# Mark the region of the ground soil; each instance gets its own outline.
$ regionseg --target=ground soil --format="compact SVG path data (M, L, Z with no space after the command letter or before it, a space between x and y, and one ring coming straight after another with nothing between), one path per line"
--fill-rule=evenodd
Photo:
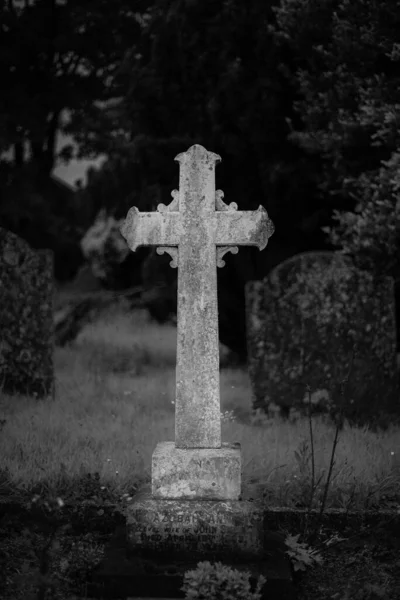
M322 554L324 559L323 563L301 573L297 579L298 600L374 600L378 599L395 600L400 598L400 539L398 532L389 537L386 530L381 531L377 529L372 531L367 531L354 538L327 549Z
M105 546L118 525L123 524L123 517L113 504L106 504L102 507L89 502L64 511L64 517L57 519L34 506L22 509L15 504L0 503L0 597L4 600L36 600L40 599L65 600L88 598L87 587L91 572L103 557ZM351 538L334 545L320 547L324 563L295 573L295 581L299 600L373 600L382 598L386 600L400 600L400 527L398 519L395 525L361 529L354 534L354 530L336 531L338 537ZM315 542L316 548L324 540L321 535Z

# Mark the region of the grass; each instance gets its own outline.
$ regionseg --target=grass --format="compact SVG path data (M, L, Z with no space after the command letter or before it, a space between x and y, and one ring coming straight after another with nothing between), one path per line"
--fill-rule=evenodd
M120 310L106 315L99 321L85 328L74 344L66 348L56 348L56 401L2 396L0 400L0 418L3 422L0 451L9 486L17 493L29 494L41 484L56 494L70 495L76 492L77 481L88 474L98 473L101 482L115 498L132 492L136 484L150 480L151 455L157 442L174 440L174 410L176 330L172 325L159 326L150 322L145 312L128 313ZM309 424L307 418L291 422L275 419L257 420L251 411L251 390L246 370L225 368L221 372L221 404L223 441L241 442L244 480L248 488L263 494L265 502L274 506L305 506L312 467ZM393 427L384 433L374 433L366 429L351 428L345 423L337 446L327 505L331 507L361 509L379 504L383 496L398 492L400 481L400 431ZM320 417L315 419L313 435L315 480L320 482L315 491L313 502L316 507L321 497L329 466L335 428Z
M2 458L0 473L0 499L29 499L51 512L63 506L60 498L67 502L86 500L99 486L116 505L126 495L130 496L141 483L150 481L151 455L158 441L174 440L176 328L170 325L160 326L151 323L145 312L130 313L120 309L103 315L101 319L84 329L74 345L55 350L56 382L55 401L0 395L0 454ZM303 418L293 421L268 418L252 413L250 383L245 369L224 368L221 372L221 408L223 441L241 442L244 486L248 496L261 497L268 506L317 507L322 513L324 506L360 510L379 505L392 496L399 500L400 466L400 431L393 426L383 433L351 427L345 422L341 431L321 417ZM71 598L70 593L62 590L76 588L78 579L85 590L88 568L93 567L103 555L104 547L98 536L84 534L76 544L74 536L58 533L56 525L50 535L24 530L3 548L4 555L13 557L5 565L8 598L32 598L44 600L50 590L54 598ZM339 550L309 582L304 599L322 600L320 581L327 581L329 597L371 599L370 584L380 597L388 597L388 589L395 589L393 598L398 597L395 574L388 584L386 571L370 555L358 554L355 545L348 550L358 563L348 567L346 554ZM288 536L286 541L293 564L300 569L319 558L303 545L312 542L310 537Z

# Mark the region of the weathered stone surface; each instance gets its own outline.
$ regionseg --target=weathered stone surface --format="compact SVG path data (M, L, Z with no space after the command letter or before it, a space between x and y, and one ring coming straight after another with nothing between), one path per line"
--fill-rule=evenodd
M0 228L0 332L0 385L5 392L12 394L17 393L40 396L53 395L54 391L53 356L53 258L51 251L35 251L22 239L10 232Z
M367 274L356 270L348 259L332 252L309 252L291 258L277 267L261 282L250 282L246 288L246 304L249 359L249 368L254 399L254 408L266 409L271 402L284 408L305 406L307 383L317 395L312 398L327 399L328 411L337 407L340 400L340 382L348 373L354 341L359 346L347 387L346 416L369 413L374 416L384 409L399 411L396 366L396 339L393 282L389 277L376 284Z
M131 550L199 554L206 558L211 554L227 553L261 557L263 550L263 510L255 503L239 500L241 489L241 465L240 444L222 445L219 388L219 353L216 267L225 265L222 258L227 251L238 252L236 245L254 245L263 250L275 228L262 207L253 212L238 212L236 204L226 205L222 200L223 193L215 190L215 164L221 158L196 145L176 158L180 164L180 189L172 193L174 201L167 207L160 204L156 213L142 213L131 207L121 231L132 251L142 245L156 245L158 254L166 252L173 258L171 266L178 268L177 352L175 418L175 442L158 443L152 457L152 494L141 492L126 509L127 537Z
M126 510L128 540L133 551L142 549L173 553L188 552L199 554L203 553L224 552L238 556L260 556L263 551L264 530L263 525L263 509L256 502L242 501L181 500L163 500L152 498L149 493L140 492Z
M157 445L152 457L152 498L177 499L183 499L238 500L241 492L241 457L240 444L224 444L218 449L183 449L175 448L174 442L162 442Z
M156 245L158 254L166 252L172 257L171 267L178 267L177 353L175 419L175 443L177 448L221 448L219 380L219 354L216 267L225 265L222 258L226 252L238 252L237 245L253 245L264 249L275 228L261 205L257 211L238 211L235 203L227 205L222 201L223 193L215 190L215 164L221 157L196 144L186 152L178 155L176 159L180 164L180 176L179 191L172 191L173 200L169 206L160 204L155 213L140 213L136 207L130 209L121 231L132 251L143 245Z

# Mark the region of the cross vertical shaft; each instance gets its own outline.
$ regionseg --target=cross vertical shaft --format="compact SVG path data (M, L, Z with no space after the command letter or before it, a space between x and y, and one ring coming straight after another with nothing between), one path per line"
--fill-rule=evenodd
M211 152L188 153L177 156L180 163L179 210L181 216L182 230L179 249L177 331L176 405L175 420L175 444L177 448L221 448L220 396L219 381L219 351L215 229L212 225L215 209L215 164L219 157Z

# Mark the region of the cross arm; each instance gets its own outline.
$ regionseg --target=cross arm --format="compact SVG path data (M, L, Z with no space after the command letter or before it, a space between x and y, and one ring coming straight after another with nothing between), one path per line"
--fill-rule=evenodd
M140 246L154 245L155 246L178 246L180 235L180 223L179 212L140 212L135 206L129 209L126 219L120 229L121 233L126 240L130 249L134 251Z
M261 250L266 247L269 239L273 234L275 229L273 223L269 217L267 211L261 206L255 211L248 211L226 210L216 212L216 244L220 246L241 245L247 245L256 246Z

